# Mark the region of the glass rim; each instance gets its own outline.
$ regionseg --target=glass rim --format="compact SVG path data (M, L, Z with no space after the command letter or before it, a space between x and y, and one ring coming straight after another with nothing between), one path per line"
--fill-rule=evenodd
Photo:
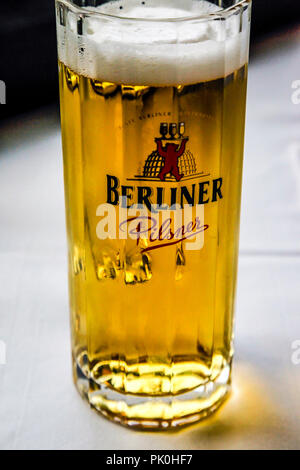
M122 16L105 13L91 9L88 7L81 7L76 5L70 0L55 0L57 5L59 3L64 5L68 8L74 13L80 15L81 17L90 16L90 17L114 20L119 20L137 22L154 23L169 22L176 23L194 21L205 21L217 19L221 19L225 17L236 10L240 10L242 8L247 5L251 5L252 0L240 0L236 3L222 10L199 15L185 17L167 18L141 18Z

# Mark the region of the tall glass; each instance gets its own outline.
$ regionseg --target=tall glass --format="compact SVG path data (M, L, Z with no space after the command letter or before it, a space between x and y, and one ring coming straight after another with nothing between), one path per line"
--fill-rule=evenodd
M81 394L102 414L120 423L139 428L167 428L194 422L209 415L223 403L230 390L234 305L237 265L251 0L206 0L56 0L61 110L69 264L70 303L74 381Z

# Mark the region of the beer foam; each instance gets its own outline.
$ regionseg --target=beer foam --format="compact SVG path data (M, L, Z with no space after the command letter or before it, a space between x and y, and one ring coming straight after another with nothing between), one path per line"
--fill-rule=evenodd
M226 76L245 64L248 59L248 45L249 27L241 27L241 19L239 14L228 15L226 21L213 21L212 16L207 16L204 22L198 19L202 16L222 12L221 8L204 0L160 0L158 5L157 0L115 0L97 7L90 7L85 9L92 14L84 19L82 25L82 34L78 34L78 16L70 10L66 18L66 25L58 24L58 53L60 61L79 74L97 80L129 85L152 86L182 85L211 80ZM95 15L96 11L103 15Z

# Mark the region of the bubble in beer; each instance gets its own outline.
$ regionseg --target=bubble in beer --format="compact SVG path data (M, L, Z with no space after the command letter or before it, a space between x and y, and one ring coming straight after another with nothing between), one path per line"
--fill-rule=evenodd
M72 92L79 87L79 76L75 73L68 67L65 68L65 73L67 85L70 91Z
M114 95L117 90L118 86L115 84L108 82L101 82L97 80L91 80L91 84L93 89L95 93L101 96L108 97Z
M150 255L146 253L141 253L139 249L136 253L127 254L124 269L124 278L125 284L131 284L131 285L145 282L151 280L152 276L151 264L151 260Z
M129 99L133 99L133 100L142 96L149 92L150 88L151 87L145 86L127 86L123 85L121 88L122 92L122 97L125 98Z
M73 254L72 258L73 262L73 272L75 276L79 275L83 270L84 262L83 264L83 259L81 255L81 251L79 247L76 245L74 245L73 250Z
M184 272L183 271L186 264L186 261L183 248L183 244L181 242L180 246L177 247L176 254L176 262L175 279L176 281L180 281L183 277Z
M102 247L102 250L98 253L96 259L96 253L94 253L95 258L96 262L96 270L97 280L101 281L109 279L116 279L120 271L121 271L120 254L109 247Z

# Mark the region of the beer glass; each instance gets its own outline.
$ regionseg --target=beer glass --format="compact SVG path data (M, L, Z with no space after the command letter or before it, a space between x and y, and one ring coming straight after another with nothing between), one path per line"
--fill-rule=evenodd
M238 248L245 111L251 1L224 0L56 0L60 92L69 265L69 281L74 381L79 391L95 409L107 417L127 426L160 429L185 425L207 417L223 403L230 392L233 349L233 324Z

